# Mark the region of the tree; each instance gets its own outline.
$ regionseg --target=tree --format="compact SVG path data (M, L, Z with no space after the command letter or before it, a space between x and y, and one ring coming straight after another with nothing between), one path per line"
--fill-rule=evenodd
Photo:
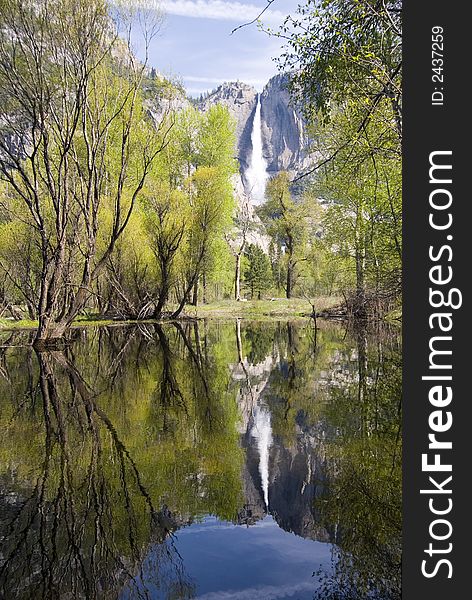
M183 192L163 187L154 190L154 195L145 201L146 223L150 244L158 265L158 294L153 313L153 318L160 318L169 298L170 291L175 284L177 275L175 267L176 257L182 243L186 229L186 216L183 210L185 198Z
M250 290L252 299L257 293L257 297L260 301L262 293L271 287L271 268L269 259L262 249L258 246L254 244L249 244L246 254L248 264L244 274L246 284Z
M379 110L389 115L389 125L397 136L399 152L402 133L402 0L388 0L381 2L374 0L305 0L304 4L299 6L296 15L287 17L279 35L287 41L286 50L281 59L281 68L291 73L290 89L294 96L299 99L309 121L320 115L328 118L332 109L341 102L349 99L362 107L355 125L352 140L358 135L371 117Z
M285 289L287 298L291 298L297 275L297 265L306 259L305 253L308 234L317 216L314 204L307 197L295 204L290 191L290 180L287 172L282 172L269 180L266 191L267 201L259 208L258 213L274 243L279 247L284 256L285 264Z
M402 220L401 207L401 166L392 156L396 143L395 136L391 133L389 138L385 130L381 111L371 118L369 125L358 138L356 144L340 150L336 159L325 166L318 176L314 186L318 194L327 200L329 205L323 220L324 243L340 266L348 271L344 277L344 289L348 290L349 307L356 316L365 317L374 312L382 313L389 310L401 293ZM339 144L339 140L349 138L353 132L360 107L347 101L342 110L333 113L331 121L324 129L324 136L318 140L318 149L327 155Z
M129 41L119 37L104 0L6 0L2 5L0 37L0 174L14 200L3 205L10 217L26 223L40 249L40 286L36 309L39 321L35 344L42 345L61 337L92 294L92 286L104 268L127 226L154 159L165 146L166 134L172 123L165 118L157 130L146 120L140 97L140 87L145 65L139 64L130 52ZM100 215L105 209L111 213L110 225L106 233L101 226ZM98 252L100 236L106 239L102 251Z
M215 240L223 238L223 233L230 224L234 206L234 199L231 184L227 175L216 167L198 167L190 181L190 201L189 222L184 253L184 262L185 266L183 284L183 292L177 308L173 314L174 319L178 317L189 300L191 291L194 289L202 272L203 266L210 257Z
M237 172L237 165L234 157L236 144L235 123L226 107L217 103L200 117L200 124L197 136L196 167L215 167L221 175L229 181L230 177ZM203 281L203 291L205 297L207 280L215 261L218 244L212 244L213 252L208 253L201 265L201 277ZM196 304L198 300L198 288L200 280L200 274L195 281L193 299L192 303Z
M26 223L16 220L11 220L6 213L0 224L0 270L3 274L2 295L3 310L11 309L12 305L21 305L25 304L28 316L32 320L36 318L36 307L40 284L41 264L40 255L37 245L31 235L30 227ZM17 317L22 318L20 313Z
M198 134L197 142L198 146L197 153L197 166L217 167L222 172L228 176L230 176L237 172L237 165L235 157L236 138L235 133L236 123L226 107L220 104L214 104L201 118L201 123Z
M247 246L248 236L251 230L255 228L255 224L250 206L249 201L244 201L237 211L233 219L234 224L234 228L229 234L225 234L225 238L235 259L234 282L234 297L238 302L241 298L241 263Z
M107 264L106 287L111 296L107 304L112 312L126 318L145 319L150 317L158 319L169 315L168 304L172 301L178 304L178 311L172 310L172 314L178 316L186 303L197 293L199 280L203 283L204 300L208 283L225 276L227 254L223 233L228 227L234 206L230 178L234 164L233 155L234 130L226 108L216 107L204 115L193 109L183 110L173 116L174 126L167 136L166 146L153 162L137 203L130 224L132 232L119 243Z
M330 205L323 223L326 248L337 260L348 296L348 308L355 316L366 317L373 311L385 312L399 296L401 285L401 186L402 92L402 0L388 0L380 3L374 0L305 0L294 16L288 16L278 35L287 41L280 67L290 72L289 89L294 101L298 102L306 118L315 159L312 167L297 176L294 182L309 176L318 196L328 200Z
M146 309L150 300L155 297L157 270L143 212L136 207L129 223L116 245L106 264L104 272L97 280L94 289L94 293L98 307L101 316L110 315L126 319L138 319ZM91 298L89 306L95 298Z

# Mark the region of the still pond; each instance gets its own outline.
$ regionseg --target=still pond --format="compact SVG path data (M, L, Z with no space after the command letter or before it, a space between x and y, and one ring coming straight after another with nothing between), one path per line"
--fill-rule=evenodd
M272 600L279 599L306 600L398 600L400 596L401 528L401 344L397 330L382 327L374 331L325 322L297 321L206 320L168 324L74 329L66 349L37 353L32 349L28 332L0 332L0 599L26 599Z

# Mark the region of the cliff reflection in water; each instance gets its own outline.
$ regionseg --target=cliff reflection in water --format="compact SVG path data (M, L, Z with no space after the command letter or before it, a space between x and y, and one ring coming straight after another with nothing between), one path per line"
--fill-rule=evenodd
M256 526L273 524L302 538L328 544L306 547L306 581L297 581L302 598L372 598L400 598L401 472L401 366L398 337L393 331L350 331L325 323L316 331L311 322L211 322L76 330L67 350L35 354L24 335L3 336L0 360L1 435L0 508L0 595L8 599L47 598L192 598L213 590L179 550L179 532L193 532L196 545L203 543L194 524L202 520L201 530L208 530L208 514L230 525ZM323 565L318 577L310 577L321 563L317 551L332 553L332 566ZM278 550L282 557L285 542L293 554L295 538L288 536ZM287 558L283 580L296 577ZM266 584L274 583L268 564ZM246 573L240 586L251 584Z

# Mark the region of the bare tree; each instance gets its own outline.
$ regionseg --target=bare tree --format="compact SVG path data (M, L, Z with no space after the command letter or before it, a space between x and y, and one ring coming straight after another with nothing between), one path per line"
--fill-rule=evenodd
M241 298L240 282L241 278L241 260L246 248L248 235L253 224L252 216L250 213L249 202L245 201L239 209L234 221L235 221L235 232L231 235L225 235L225 238L235 259L234 292L234 299L240 302Z
M41 277L37 305L39 324L35 342L38 347L62 336L90 297L92 285L104 268L127 224L156 156L166 146L167 134L172 124L166 112L158 126L152 127L146 120L140 97L140 86L147 64L138 62L130 50L131 24L118 34L118 24L110 19L106 0L6 0L2 4L0 31L0 174L17 200L4 208L28 224L40 248ZM144 34L147 48L155 30Z

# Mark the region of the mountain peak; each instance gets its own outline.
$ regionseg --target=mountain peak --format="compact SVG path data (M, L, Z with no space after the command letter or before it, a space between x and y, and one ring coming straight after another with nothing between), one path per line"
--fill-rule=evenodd
M238 80L239 81L231 81L222 83L205 98L201 101L204 108L209 104L211 105L217 103L234 103L243 104L250 101L252 103L257 95L256 89L250 85Z

